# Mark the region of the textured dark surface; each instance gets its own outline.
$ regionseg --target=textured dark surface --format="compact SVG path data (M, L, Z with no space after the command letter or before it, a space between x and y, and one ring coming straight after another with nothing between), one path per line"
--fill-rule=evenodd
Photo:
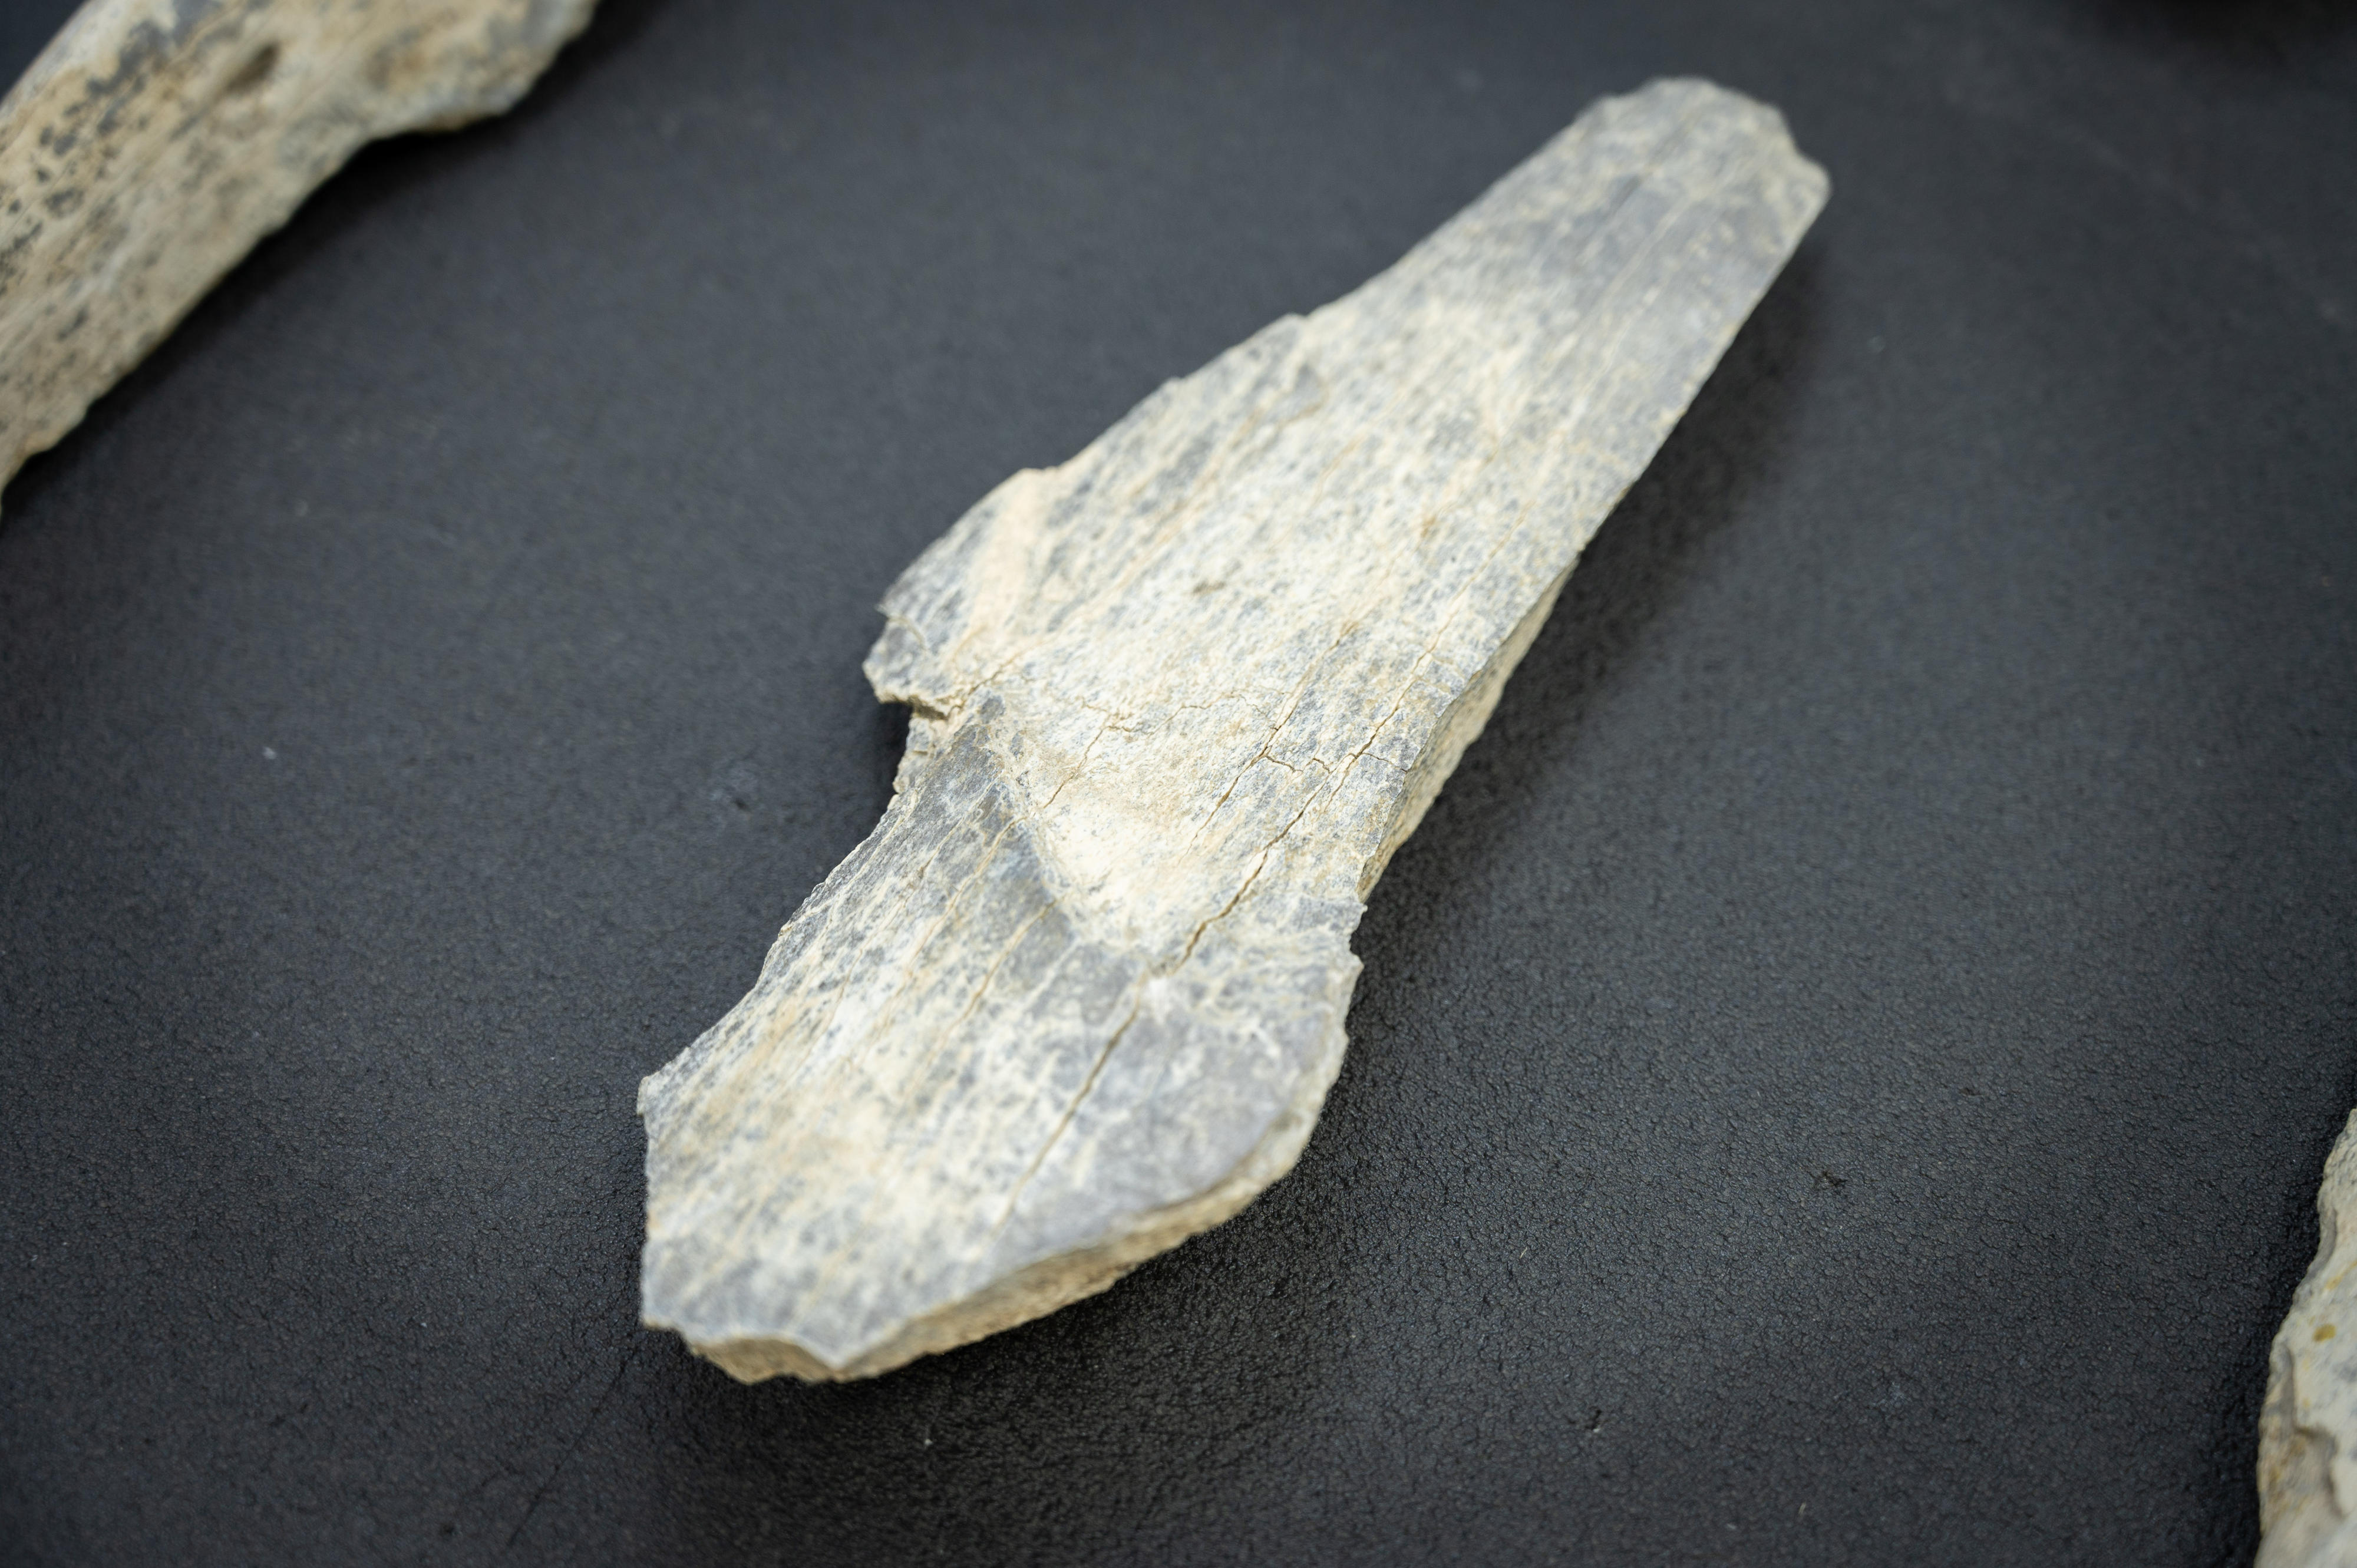
M2357 32L2346 9L2010 0L1986 6L1258 7L1181 15L613 0L592 33L511 120L363 155L4 499L0 586L0 1541L11 1561L2222 1563L2248 1557L2264 1347L2313 1243L2312 1185L2357 1078ZM920 547L1007 470L1067 456L1162 379L1372 274L1603 92L1679 70L1776 101L1835 182L1833 207L1582 569L1480 742L1372 901L1350 1060L1298 1172L1235 1220L1058 1316L866 1385L740 1388L634 1324L640 1150L633 1087L738 995L778 922L880 811L899 738L858 677L877 595ZM0 24L12 76L66 8L16 0Z

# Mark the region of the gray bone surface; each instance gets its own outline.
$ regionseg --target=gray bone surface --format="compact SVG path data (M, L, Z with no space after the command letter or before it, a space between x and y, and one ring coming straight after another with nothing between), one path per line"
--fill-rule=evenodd
M1071 462L1007 479L925 553L892 588L866 671L877 694L913 712L895 797L877 830L817 887L779 936L750 993L640 1090L650 1148L642 1314L738 1378L866 1376L1051 1311L1234 1212L1294 1165L1339 1066L1357 962L1349 944L1370 889L1484 722L1588 538L1654 453L1824 203L1828 186L1772 110L1705 82L1672 80L1599 104L1384 274L1308 317L1287 317L1146 400Z
M52 446L80 423L91 403L136 364L231 267L367 142L405 131L450 128L510 108L588 18L595 0L89 0L0 103L0 486L33 454Z

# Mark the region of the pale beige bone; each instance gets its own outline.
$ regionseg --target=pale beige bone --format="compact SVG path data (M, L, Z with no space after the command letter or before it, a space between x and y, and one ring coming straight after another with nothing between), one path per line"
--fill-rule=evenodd
M213 285L365 143L404 131L448 128L509 108L587 18L595 0L90 0L0 103L0 486L33 454L52 446L79 423L91 403L143 358Z
M2271 1348L2269 1385L2261 1412L2258 1477L2263 1537L2255 1568L2357 1568L2357 1112L2352 1112L2325 1165L2318 1199L2319 1248Z
M1827 186L1771 110L1701 82L1670 81L1600 104L1384 274L1306 318L1286 318L1149 399L1063 467L1017 474L976 506L893 587L867 673L879 695L914 711L895 797L876 832L814 891L780 936L751 993L640 1092L650 1144L643 1313L739 1378L865 1376L1054 1309L1229 1215L1293 1165L1339 1065L1357 962L1348 943L1371 886L1480 727L1587 540L1663 440L1822 205Z

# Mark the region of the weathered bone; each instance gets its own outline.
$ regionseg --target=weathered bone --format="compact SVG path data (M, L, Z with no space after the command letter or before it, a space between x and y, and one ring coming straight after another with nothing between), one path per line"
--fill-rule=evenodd
M1587 538L1656 449L1824 202L1827 184L1770 110L1699 81L1670 81L1600 104L1382 276L1306 318L1286 318L1147 400L1061 468L1017 473L967 514L890 591L868 678L914 714L894 799L877 830L814 891L780 934L751 993L640 1092L650 1143L643 1314L740 1379L861 1377L1049 1312L1230 1215L1294 1165L1338 1068L1357 962L1348 945L1369 890L1485 720Z
M2357 1112L2352 1112L2327 1161L2317 1203L2319 1224L2319 1247L2271 1348L2269 1383L2259 1423L2258 1484L2263 1536L2255 1568L2357 1568Z
M509 108L587 18L595 0L89 0L0 104L0 486L33 454L52 446L79 423L91 402L141 360L222 275L366 142L404 131L448 128Z

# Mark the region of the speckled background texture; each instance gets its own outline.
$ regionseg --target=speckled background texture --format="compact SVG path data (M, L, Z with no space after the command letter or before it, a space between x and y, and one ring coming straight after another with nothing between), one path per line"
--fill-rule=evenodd
M2314 1245L2313 1184L2357 1087L2357 22L2346 6L1998 0L1987 5L1260 5L1214 9L617 0L511 119L363 154L0 504L0 1557L31 1563L2214 1563L2248 1560L2265 1347ZM778 924L881 811L901 733L859 677L880 593L919 549L1007 471L1067 456L1160 381L1382 268L1602 93L1695 71L1778 103L1835 185L1831 208L1580 570L1480 741L1372 899L1349 1059L1298 1171L1234 1220L1064 1314L865 1385L741 1387L635 1324L642 1152L634 1087L742 993ZM13 79L70 7L17 0L0 17L0 78Z

